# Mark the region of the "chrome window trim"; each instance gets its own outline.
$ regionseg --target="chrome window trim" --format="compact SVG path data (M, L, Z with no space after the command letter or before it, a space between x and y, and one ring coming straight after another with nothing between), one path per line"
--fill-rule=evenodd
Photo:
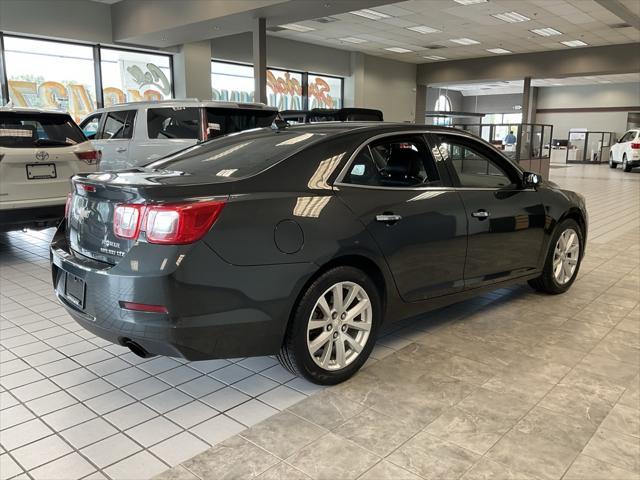
M439 132L429 129L418 129L414 130L403 130L395 132L387 132L370 137L356 148L343 167L333 183L333 187L341 187L360 188L378 190L409 191L496 191L500 190L509 191L537 191L534 189L526 189L516 188L512 189L483 187L448 187L444 186L404 187L393 187L365 185L346 183L342 181L346 175L351 165L360 152L371 143L379 139L391 136L402 135L421 135L436 134ZM447 130L446 135L454 135L466 138L472 138L469 134L455 131L449 132ZM431 148L429 144L424 138L427 148ZM434 162L439 161L433 158ZM508 158L509 163L513 164Z

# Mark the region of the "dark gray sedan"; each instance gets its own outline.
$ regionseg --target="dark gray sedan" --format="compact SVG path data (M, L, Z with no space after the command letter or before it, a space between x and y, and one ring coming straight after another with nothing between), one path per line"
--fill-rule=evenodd
M288 369L320 384L335 384L353 375L368 358L382 322L404 318L516 282L528 281L533 288L553 294L565 292L575 280L585 248L588 223L583 197L525 172L484 141L458 130L405 124L324 123L303 126L253 130L199 144L136 170L75 176L65 218L51 244L53 282L58 298L80 324L100 337L128 347L139 356L170 355L193 360L275 354Z

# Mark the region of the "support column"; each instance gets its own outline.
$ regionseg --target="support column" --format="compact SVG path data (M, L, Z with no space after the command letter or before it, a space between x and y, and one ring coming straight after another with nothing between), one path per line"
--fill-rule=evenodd
M258 18L254 20L253 29L253 53L254 75L254 101L267 104L266 83L266 22L265 18Z
M416 84L416 94L415 117L415 124L426 124L426 119L425 115L426 111L427 91L427 85Z
M211 75L211 40L207 40L180 45L178 53L174 57L173 65L174 69L174 86L175 96L177 99L186 98L196 98L200 100L208 100L212 98Z
M531 77L525 77L524 82L523 94L522 101L522 123L535 123L536 112L537 104L537 88L531 86Z
M360 52L351 52L350 61L350 76L344 79L344 98L343 102L345 107L365 107L365 75L364 54Z

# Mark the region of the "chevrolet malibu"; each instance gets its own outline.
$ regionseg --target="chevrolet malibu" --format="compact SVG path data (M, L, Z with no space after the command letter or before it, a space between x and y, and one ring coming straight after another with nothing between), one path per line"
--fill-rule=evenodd
M510 284L526 281L537 290L551 294L563 293L574 283L584 252L587 233L587 217L583 198L525 171L481 139L457 130L422 125L325 123L253 130L202 143L142 167L125 171L75 175L66 215L51 244L53 282L57 296L78 323L101 338L126 346L139 356L166 355L194 360L276 354L286 368L319 384L335 384L352 376L367 360L383 323L404 318Z

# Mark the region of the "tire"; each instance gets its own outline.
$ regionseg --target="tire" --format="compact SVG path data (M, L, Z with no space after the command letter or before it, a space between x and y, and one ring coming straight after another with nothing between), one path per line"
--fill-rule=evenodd
M623 155L623 159L622 166L624 172L631 172L632 168L628 163L626 153Z
M577 276L583 255L584 247L584 238L583 233L579 225L573 219L566 219L558 224L552 237L547 254L542 274L538 277L528 282L531 287L538 291L550 294L560 294L565 292L571 287ZM571 231L575 233L578 247L577 253L573 253L566 256L567 260L573 258L576 260L575 267L568 278L561 278L567 276L566 271L561 268L560 275L555 274L554 261L558 255L557 250L561 244L558 242L565 232L569 233L569 239Z
M357 372L368 358L375 343L378 328L382 319L381 295L373 281L361 270L347 266L339 266L326 271L311 283L301 297L296 306L281 349L277 357L281 364L292 373L303 377L314 383L324 385L332 385L345 381ZM360 305L362 312L358 314L347 324L346 312L353 311ZM346 307L335 300L337 291L342 293ZM346 335L350 336L361 350L357 352L352 343L346 340ZM343 355L339 357L340 342L343 346ZM311 320L315 322L316 327L309 329ZM350 301L350 295L356 292L357 296Z
M609 165L610 168L612 169L616 169L617 167L617 163L613 161L613 152L610 152Z

